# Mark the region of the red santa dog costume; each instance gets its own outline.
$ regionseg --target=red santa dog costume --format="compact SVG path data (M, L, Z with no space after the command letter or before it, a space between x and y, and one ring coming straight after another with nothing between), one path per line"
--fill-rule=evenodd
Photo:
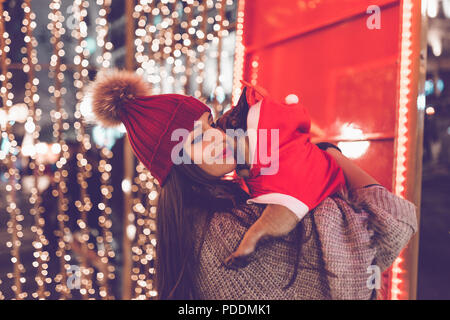
M287 207L301 220L307 212L315 207L327 197L345 187L345 178L342 170L328 153L322 150L310 141L310 135L311 119L306 108L299 103L295 96L288 96L285 103L278 103L266 95L259 99L255 97L256 88L243 81L251 93L248 96L247 100L250 107L247 118L247 125L251 168L249 177L245 180L251 195L250 203L278 204ZM279 138L277 147L272 144L276 142L276 132L272 129L278 129ZM276 153L278 147L278 156Z

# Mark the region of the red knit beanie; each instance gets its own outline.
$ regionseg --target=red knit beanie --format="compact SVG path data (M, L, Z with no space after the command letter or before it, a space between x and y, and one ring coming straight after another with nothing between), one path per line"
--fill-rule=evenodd
M148 168L153 175L162 186L173 165L171 158L172 149L180 141L171 141L172 131L182 128L191 131L194 127L194 123L205 112L210 112L210 108L200 101L192 97L176 94L148 95L151 90L150 86L138 75L129 71L112 70L100 72L96 77L90 88L92 96L93 111L97 119L105 126L111 127L123 123L126 129L129 140L133 150L138 159Z

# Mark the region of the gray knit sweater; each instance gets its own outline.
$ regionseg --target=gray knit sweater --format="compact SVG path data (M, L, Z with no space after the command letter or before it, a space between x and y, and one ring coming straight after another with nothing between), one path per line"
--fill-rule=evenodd
M238 270L227 270L221 262L237 247L247 228L236 217L243 219L249 224L253 223L262 212L264 205L245 205L227 213L215 213L208 228L199 257L200 261L197 279L197 289L201 299L373 299L376 295L374 290L368 288L367 281L370 275L367 270L370 265L377 265L382 272L389 267L417 230L417 222L415 206L410 202L396 196L380 185L356 189L350 196L351 202L339 196L333 196L326 199L314 210L307 214L300 223L299 228L303 228L307 241L303 244L297 276L292 286L287 289L283 289L291 279L298 245L298 228L283 238L266 240L259 246L249 265Z

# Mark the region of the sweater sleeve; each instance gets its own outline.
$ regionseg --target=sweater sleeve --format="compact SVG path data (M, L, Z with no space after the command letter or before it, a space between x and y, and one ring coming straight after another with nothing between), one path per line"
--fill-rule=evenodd
M335 299L369 299L374 297L374 290L368 287L367 282L371 274L369 267L376 266L382 271L386 270L393 262L417 230L417 223L415 207L412 203L393 194L379 184L365 188L360 188L353 191L350 197L343 197L335 196L324 201L315 210L313 215L321 250L324 267L332 274L328 278L331 297Z
M373 233L373 245L376 249L375 261L382 271L390 267L401 251L408 243L411 238L417 231L418 227L416 213L416 206L411 202L401 198L390 192L385 188L379 185L375 185L365 188L357 189L354 193L357 202L360 202L369 215L369 227Z

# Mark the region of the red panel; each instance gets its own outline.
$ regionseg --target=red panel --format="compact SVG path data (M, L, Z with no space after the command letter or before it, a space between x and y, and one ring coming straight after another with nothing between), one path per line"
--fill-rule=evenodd
M246 2L244 35L248 46L245 57L244 78L248 80L256 80L258 84L265 88L277 99L283 99L287 94L295 93L309 110L314 122L325 132L328 140L353 139L365 139L370 141L370 146L366 153L355 161L372 174L387 187L391 190L393 171L396 98L397 90L397 60L399 49L399 1L328 0L292 1L287 0L277 1L259 0ZM381 5L381 29L369 30L366 25L367 17L366 10L368 6L375 4ZM342 128L349 125L362 131L361 135L342 136Z
M246 3L244 44L247 48L260 47L281 39L321 28L321 27L335 23L365 12L369 6L374 5L382 6L400 2L397 0L279 0L275 1L271 0L247 0Z
M364 168L369 174L375 177L380 183L386 187L391 190L392 181L393 163L393 158L394 140L387 140L385 141L371 141L368 149L366 153L361 157L355 160L357 164Z

